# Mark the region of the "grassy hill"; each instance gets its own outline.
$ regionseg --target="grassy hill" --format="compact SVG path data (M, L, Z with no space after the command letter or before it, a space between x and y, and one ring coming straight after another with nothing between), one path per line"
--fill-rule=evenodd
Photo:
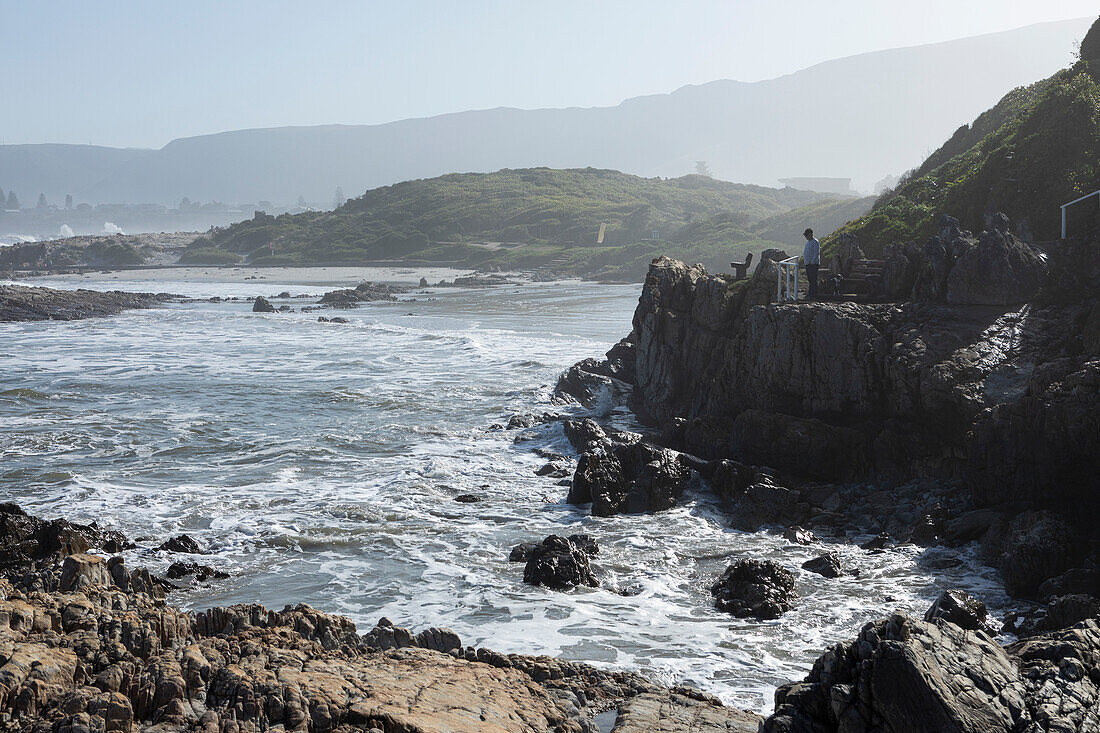
M610 277L617 268L648 260L657 254L697 252L700 260L727 261L748 246L776 246L776 242L764 241L756 229L762 226L770 233L782 231L783 216L813 215L822 218L835 207L849 211L855 200L822 193L736 184L694 175L675 179L643 178L609 170L536 168L483 174L455 174L376 188L332 211L276 216L263 215L213 232L195 241L183 260L191 263L228 261L226 255L240 255L257 264L369 261L407 259L462 263L467 266L532 267L554 264L554 268L579 274L600 271ZM601 224L606 231L601 246L596 244Z
M878 198L869 214L850 222L836 232L854 232L865 252L877 256L888 243L913 239L921 241L931 236L939 215L949 214L959 219L964 229L979 231L985 228L985 214L1002 210L1015 222L1025 224L1038 242L1060 238L1061 216L1059 205L1100 188L1100 60L1086 38L1079 62L1045 80L1013 91L971 124L961 128L919 167L907 175L895 189ZM1070 211L1070 229L1080 231L1097 225L1096 205L1083 205ZM1099 20L1090 35L1096 37Z

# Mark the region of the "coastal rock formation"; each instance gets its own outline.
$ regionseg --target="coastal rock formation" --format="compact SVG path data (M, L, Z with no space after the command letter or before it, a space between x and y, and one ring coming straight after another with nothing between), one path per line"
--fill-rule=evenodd
M750 530L768 523L844 525L836 510L855 508L839 486L839 501L818 488L838 481L849 487L872 481L890 494L890 486L921 479L937 483L935 500L916 507L866 506L867 524L852 517L853 529L874 525L889 510L891 534L925 544L947 537L946 521L980 507L1004 505L1009 517L1028 507L1068 512L1070 523L1085 521L1100 481L1089 457L1100 453L1100 239L1051 245L1045 261L1007 231L1005 218L994 216L982 237L974 241L948 217L936 239L944 257L901 247L913 260L896 268L895 279L913 277L914 300L892 304L811 303L759 305L774 296L774 262L766 257L751 280L735 283L665 257L653 261L634 318L632 334L618 350L617 375L632 373L622 362L634 354L632 406L644 421L660 426L654 442L708 461L725 460L745 468L710 481L716 492L726 499L736 525ZM1009 581L1015 592L1028 593L1043 581L1083 561L1083 554L1065 549L1033 577ZM773 466L784 478L763 483L751 477L750 466ZM611 358L582 366L588 375L612 371ZM597 474L615 476L614 465L600 466Z
M806 570L817 574L827 578L838 578L845 574L842 567L838 553L833 552L829 552L807 561L800 566Z
M364 282L353 288L342 289L326 292L317 303L323 306L346 309L358 308L361 303L380 301L397 301L397 295L409 291L404 287Z
M186 613L168 605L146 569L127 571L121 559L87 554L89 548L125 540L92 526L39 520L10 504L0 505L0 547L5 579L0 579L0 726L6 730L81 731L191 730L206 733L238 733L270 729L348 732L355 730L436 733L483 731L494 733L595 733L594 714L620 709L621 729L700 733L757 730L759 717L724 707L716 700L696 691L661 687L635 674L600 670L580 663L463 646L454 631L435 628L416 633L385 620L362 636L348 618L323 613L301 603L275 612L255 603ZM576 547L595 552L591 538L577 536Z
M259 313L273 313L278 311L267 299L262 296L257 296L253 304L252 312Z
M927 623L939 618L965 629L974 631L981 630L993 635L1000 631L999 625L990 616L985 604L962 590L944 590L925 614L924 619Z
M592 504L593 515L606 517L621 513L641 513L664 510L675 506L682 495L692 472L681 456L673 451L639 441L631 443L602 443L582 455L578 462L568 497L570 504Z
M984 631L969 631L942 619L930 623L897 615L865 626L856 640L836 645L819 658L805 680L778 688L775 713L761 727L767 733L792 733L830 731L916 733L951 730L961 733L1035 731L1088 731L1100 728L1100 691L1096 683L1100 662L1100 629L1094 619L1053 634L1029 638L1005 648L998 647Z
M797 598L794 575L773 561L742 559L727 568L717 583L712 586L711 592L715 597L716 609L741 617L751 617L759 619L775 619L790 609Z
M723 706L714 698L689 688L636 695L619 708L617 720L613 729L614 733L661 733L675 731L687 733L702 733L706 731L723 731L727 733L757 733L761 722L759 716Z
M119 291L63 290L15 285L0 285L0 322L56 320L74 320L115 315L125 310L151 308L179 296L165 294L135 293Z
M599 552L596 543L589 535L574 535L568 538L551 535L538 544L519 545L513 549L509 559L513 561L525 561L524 582L534 585L542 585L555 590L565 590L583 585L597 588L599 584L590 567L589 558Z
M1035 296L1043 282L1046 269L1045 261L1035 248L1019 240L1010 232L1008 218L1002 213L993 216L993 228L981 234L979 240L965 239L962 246L953 252L954 259L947 274L945 298L947 303L957 305L1008 305L1027 302Z

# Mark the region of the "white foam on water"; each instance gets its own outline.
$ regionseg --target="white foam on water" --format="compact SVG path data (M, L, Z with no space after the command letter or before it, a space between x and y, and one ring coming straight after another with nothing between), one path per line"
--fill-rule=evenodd
M974 564L973 549L927 551L959 555L964 564L947 570L926 570L927 553L909 546L872 555L846 543L810 548L790 544L775 534L736 532L702 484L691 489L683 506L655 515L600 519L565 503L567 488L534 473L544 462L532 448L571 453L558 425L537 426L528 442L512 444L516 433L489 429L515 413L557 412L548 387L569 364L605 351L628 331L639 288L568 282L482 290L438 290L427 300L375 303L340 313L350 324L318 324L315 314L253 314L246 302L182 304L83 322L0 325L0 499L20 502L31 512L103 524L142 539L129 560L163 571L176 557L152 548L184 531L214 552L201 561L232 572L231 579L176 593L172 602L191 608L256 601L274 607L300 602L349 616L365 631L382 615L414 628L450 626L468 643L507 652L545 653L617 668L639 670L665 683L692 683L735 705L767 711L776 685L803 676L822 649L895 609L921 614L943 586L968 588L1001 613L1009 606L995 573ZM733 619L714 610L708 588L732 558L773 558L796 573L801 601L778 622ZM522 584L523 565L506 561L512 545L575 532L593 533L602 547L594 565L603 587L560 593ZM331 288L263 281L178 283L134 279L134 289L235 296ZM861 577L827 580L800 570L800 564L829 548ZM101 275L60 281L71 286L117 289L123 281ZM620 427L637 427L633 417L619 409L611 414ZM455 503L458 494L477 494L479 503Z

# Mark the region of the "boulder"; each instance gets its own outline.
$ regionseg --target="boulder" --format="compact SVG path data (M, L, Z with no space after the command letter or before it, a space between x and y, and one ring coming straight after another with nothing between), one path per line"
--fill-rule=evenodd
M82 525L61 519L45 520L28 515L15 503L0 503L0 569L11 568L28 565L34 561L60 556L84 553L91 549L100 549L110 552L118 552L135 546L121 533L102 529L95 525Z
M229 574L206 565L192 562L174 562L169 567L165 574L168 579L176 579L189 576L193 576L196 581L203 582L211 578L218 579L224 579L229 577Z
M1033 298L1043 283L1047 264L1037 250L1016 238L1008 229L1007 217L997 213L993 218L991 229L983 233L977 242L969 239L953 259L946 282L945 302L955 305L1004 305L1026 302Z
M800 566L806 570L817 574L827 578L838 578L846 574L843 570L838 553L833 552L829 552L807 561Z
M573 534L567 538L574 547L590 557L596 556L599 552L598 542L588 534ZM521 543L510 549L509 562L526 562L539 550L543 543Z
M181 534L166 541L156 548L158 550L180 553L195 554L209 554L193 538L185 534Z
M609 414L613 406L628 403L632 385L613 375L607 361L590 358L575 364L559 376L554 393L559 398L565 397L573 399L601 415Z
M771 476L753 473L753 482L741 493L725 498L732 527L746 531L754 531L765 525L802 523L808 519L808 507L802 502L799 491L775 484Z
M1024 689L1013 659L983 632L972 632L942 621L931 623L897 616L865 625L856 640L836 645L818 659L804 682L780 686L775 695L775 713L761 726L764 733L787 733L824 731L914 733L949 730L958 733L1007 733L1025 729Z
M1083 559L1084 549L1074 530L1058 515L1048 510L1027 511L1012 519L1003 538L997 563L1005 582L1006 592L1015 597L1036 597L1043 582L1061 575Z
M794 575L773 561L742 559L729 566L718 581L711 588L717 609L740 617L751 617L763 620L777 618L790 609L797 598Z
M555 590L566 590L583 585L597 588L599 584L592 572L589 563L588 545L585 541L577 544L566 538L552 534L527 552L526 564L524 570L524 582L534 585L542 585Z
M568 497L569 503L576 504L592 503L592 515L604 517L622 513L643 513L664 510L675 506L682 495L691 474L690 470L675 452L643 442L628 444L605 444L583 454L579 459Z
M105 559L99 556L86 554L75 554L65 557L60 580L60 588L63 592L76 591L91 587L113 585L113 580Z
M276 312L276 308L268 300L262 296L257 296L253 305L252 312L261 313L272 313Z
M1000 625L991 617L985 604L962 590L955 589L942 592L925 614L924 621L931 622L937 619L942 619L965 629L973 631L981 630L991 634L999 633Z

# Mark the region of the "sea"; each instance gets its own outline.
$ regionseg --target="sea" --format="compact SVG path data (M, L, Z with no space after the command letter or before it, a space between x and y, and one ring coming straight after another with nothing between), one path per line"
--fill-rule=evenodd
M695 686L741 708L769 712L777 685L802 678L827 646L853 637L864 624L898 610L920 616L943 589L960 587L979 596L1000 616L1009 604L996 573L974 562L975 548L927 550L909 545L872 554L849 543L792 544L776 532L735 531L703 481L694 481L680 507L657 514L600 518L566 502L568 480L535 475L551 452L576 459L557 421L526 429L505 429L512 415L587 414L579 405L556 403L551 390L560 372L582 358L600 356L628 332L642 286L537 281L482 289L430 287L347 311L300 312L327 290L369 281L411 285L464 274L440 270L341 268L276 269L194 268L39 277L19 283L54 287L174 293L218 302L189 302L75 322L0 323L0 501L15 501L33 514L101 524L137 539L126 563L162 573L173 560L194 560L231 573L227 580L182 584L168 600L186 609L255 602L276 609L301 603L350 617L364 633L383 617L408 628L449 627L467 644L509 653L545 654L643 674L659 682ZM800 600L782 619L763 622L733 618L714 609L709 589L727 565L739 558L772 558L796 574ZM574 533L591 533L601 547L593 565L602 587L559 592L523 584L523 564L507 560L514 544ZM802 562L832 550L859 576L827 580L801 569ZM211 553L199 558L155 550L160 543L185 532ZM243 298L259 294L295 312L257 315ZM629 411L602 415L619 427L639 428ZM347 324L319 322L318 317L343 316ZM465 493L479 497L475 504L454 500Z

